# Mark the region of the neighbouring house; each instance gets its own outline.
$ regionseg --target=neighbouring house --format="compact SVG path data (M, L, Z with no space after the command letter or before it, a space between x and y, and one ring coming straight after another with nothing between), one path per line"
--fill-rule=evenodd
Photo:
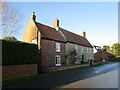
M40 66L43 67L59 66L66 65L80 64L85 62L89 62L90 60L94 60L93 48L89 41L85 38L86 34L87 33L83 32L83 36L78 35L67 30L63 29L59 26L59 20L57 19L54 20L54 27L52 27L42 24L38 22L36 22L36 17L33 12L29 23L25 33L22 39L23 42L32 43L36 43L38 46L39 51L40 49L39 55L40 53Z
M95 62L107 61L105 62L107 62L115 60L115 56L112 54L104 50L99 50L94 54Z

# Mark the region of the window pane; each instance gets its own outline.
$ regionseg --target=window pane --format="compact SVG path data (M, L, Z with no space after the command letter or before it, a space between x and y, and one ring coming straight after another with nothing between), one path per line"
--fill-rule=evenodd
M60 44L58 43L56 43L56 51L60 52Z
M56 64L60 64L58 65L62 64L60 62L60 56L56 56L55 59Z

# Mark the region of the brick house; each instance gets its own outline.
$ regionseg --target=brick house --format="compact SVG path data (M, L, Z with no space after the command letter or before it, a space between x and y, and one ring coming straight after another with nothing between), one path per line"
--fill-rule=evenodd
M86 39L86 31L85 33L84 31L82 36L76 34L64 29L59 26L59 20L57 19L55 19L54 23L54 27L57 31L60 36L66 43L66 63L67 65L76 64L80 64L86 62L90 62L88 61L94 60L93 48L89 41Z
M61 39L61 38L55 29L51 27L41 24L37 22L36 23L37 27L38 27L40 32L42 36L41 37L41 65L42 67L53 66L60 66L62 65L60 64L65 62L65 41Z
M99 62L104 60L108 62L114 60L115 60L115 56L112 54L108 52L103 50L100 50L98 51L94 54L95 62Z
M41 60L40 61L41 67L59 66L60 66L64 64L66 65L77 64L81 64L81 61L86 62L87 62L94 59L93 51L93 47L92 46L89 42L85 37L85 33L84 31L83 36L78 35L61 28L60 26L59 28L59 20L57 19L54 20L54 27L50 27L46 25L42 24L38 22L36 22L36 17L33 12L29 23L25 33L22 39L23 42L32 43L36 43L38 46L38 48L40 51Z

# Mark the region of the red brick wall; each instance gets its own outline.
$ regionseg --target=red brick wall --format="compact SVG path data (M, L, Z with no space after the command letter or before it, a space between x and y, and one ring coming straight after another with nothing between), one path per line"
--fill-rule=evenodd
M87 66L89 66L89 64L80 64L82 65L77 65L65 66L57 67L53 67L47 68L42 71L47 72L59 71L68 69L80 67Z
M30 65L21 65L7 66L2 66L2 79L4 80L8 80L18 78L29 76L36 75L37 73L37 65L36 64L32 64Z
M56 55L60 55L61 57L61 62L65 62L65 43L59 42L57 43L60 43L60 52L56 52L56 45L57 41L48 40L46 39L42 39L42 40L41 44L42 42L41 49L42 47L41 52L42 52L41 55L42 63L41 61L42 67L55 66L55 57Z

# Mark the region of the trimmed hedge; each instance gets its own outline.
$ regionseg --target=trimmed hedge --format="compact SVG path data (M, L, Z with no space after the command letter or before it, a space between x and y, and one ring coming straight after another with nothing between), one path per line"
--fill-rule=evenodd
M12 65L16 65L31 64L36 64L37 62L37 54L38 52L37 45L33 44L31 44L20 42L19 41L15 42L10 41L2 40L2 65L5 66Z

